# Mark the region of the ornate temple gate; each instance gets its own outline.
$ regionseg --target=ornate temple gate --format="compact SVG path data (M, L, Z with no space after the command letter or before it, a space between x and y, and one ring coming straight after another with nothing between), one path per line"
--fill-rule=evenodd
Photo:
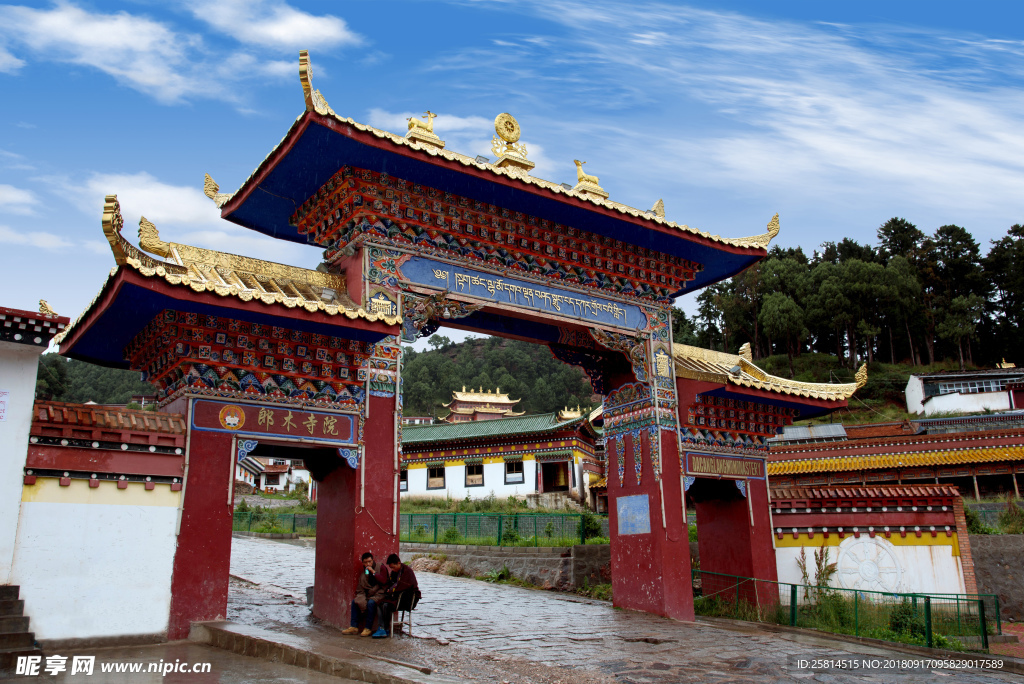
M575 188L535 178L515 120L506 113L496 118L495 163L450 152L433 130L433 117L412 120L404 138L337 116L311 84L306 54L299 63L307 110L239 191L225 195L207 175L205 190L227 220L277 238L323 247L323 263L316 272L163 241L152 223L140 221L140 251L123 238L116 197L108 197L103 226L118 264L98 298L61 338L61 352L84 360L141 370L158 388L164 410L183 412L189 421L181 517L173 572L170 638L183 637L190 621L222 616L226 605L233 462L256 441L335 449L338 456L320 460L313 475L319 480L315 615L334 625L345 625L362 549L384 554L397 550L397 516L401 434L401 345L446 326L544 344L558 359L583 368L597 393L603 394L615 605L682 619L693 619L685 496L693 477L712 477L719 490L694 488L704 538L730 540L710 547L706 562L724 572L774 578L763 459L766 437L779 428L775 409L758 411L757 428L727 436L701 428L698 407L724 385L713 371L707 387L687 385L693 375L676 376L690 356L671 340L673 298L729 277L761 259L778 229L777 216L761 236L730 240L666 221L661 200L648 212L609 201L597 178L579 171ZM730 548L716 561L713 549Z

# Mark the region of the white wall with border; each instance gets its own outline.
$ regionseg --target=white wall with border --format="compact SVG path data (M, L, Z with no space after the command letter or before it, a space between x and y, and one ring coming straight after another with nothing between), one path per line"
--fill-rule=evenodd
M894 544L881 536L862 535L858 538L848 536L839 544L828 545L830 562L837 562L837 572L830 584L837 587L870 591L888 591L910 593L965 593L965 586L960 556L955 556L953 543L929 544L913 544L916 538L910 540L909 544ZM802 584L803 580L798 563L801 546L778 546L776 550L778 580L783 583ZM820 548L821 536L817 535L818 545L805 547L807 569L813 584L814 554ZM834 534L831 540L838 540Z
M117 490L115 482L101 482L98 488L90 489L86 480L73 480L70 487L60 487L56 479L40 478L35 485L25 486L11 583L20 585L26 612L37 639L46 640L163 633L167 631L171 598L171 580L176 542L175 529L180 495L165 484L157 484L154 491L146 491L142 483L131 483L126 490Z
M12 584L11 573L18 528L21 494L34 402L39 357L43 349L22 344L0 341L0 391L10 392L6 399L5 420L0 421L0 584Z
M923 404L923 411L926 416L945 413L978 413L986 411L1005 411L1010 409L1010 400L1008 391L1000 392L972 393L965 394L954 393L930 397Z

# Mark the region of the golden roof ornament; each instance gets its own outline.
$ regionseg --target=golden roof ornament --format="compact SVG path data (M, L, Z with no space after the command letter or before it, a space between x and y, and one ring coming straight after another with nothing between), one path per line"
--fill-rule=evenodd
M40 298L39 303L39 314L46 316L59 316L48 304L46 300Z
M738 355L742 358L749 362L753 362L753 358L750 343L746 342L740 347Z
M445 148L445 141L441 140L433 131L433 121L438 115L428 110L427 110L422 118L411 117L407 119L408 123L408 131L405 138L440 149ZM421 120L425 117L426 121Z
M496 155L497 159L493 166L500 168L504 168L517 176L529 175L535 164L527 159L527 149L525 144L519 142L521 130L517 120L510 113L500 113L495 120L495 131L497 135L492 140L492 152Z
M652 213L658 218L665 218L665 209L663 199L659 199L652 207L650 211Z
M314 111L319 114L325 116L330 115L334 117L335 113L330 107L322 95L319 90L315 90L312 85L312 74L313 72L308 50L300 50L299 70L300 80L302 87L307 111Z
M219 209L233 197L233 193L220 193L219 185L215 182L209 174L205 174L204 181L204 194L214 202Z
M139 237L139 246L145 251L165 258L171 256L171 248L169 243L160 240L159 233L155 225L143 216L140 219L138 235Z
M584 161L574 160L577 170L578 184L572 189L575 191L599 197L606 200L610 195L599 185L599 177L587 174L583 170L583 165L588 163Z
M855 375L855 380L857 389L860 389L866 385L868 380L867 364L863 364L858 370Z

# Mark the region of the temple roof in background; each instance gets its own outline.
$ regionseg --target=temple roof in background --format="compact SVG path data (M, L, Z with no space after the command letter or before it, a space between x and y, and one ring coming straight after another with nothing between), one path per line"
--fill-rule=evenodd
M585 424L585 418L581 417L566 421L559 421L556 413L541 414L476 421L469 421L418 426L404 426L402 434L402 446L413 446L424 445L435 442L445 442L457 440L473 440L548 433L576 428Z
M829 401L845 401L867 382L866 364L858 370L856 383L839 384L802 382L771 375L754 365L748 343L742 347L739 354L731 354L680 344L673 344L677 377L761 390L788 396Z

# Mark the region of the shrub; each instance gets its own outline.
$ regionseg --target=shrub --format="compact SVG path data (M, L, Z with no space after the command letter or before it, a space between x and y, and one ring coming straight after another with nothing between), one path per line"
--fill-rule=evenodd
M964 508L965 517L969 534L995 534L996 530L984 523L979 515L974 509L969 506L965 505Z
M445 530L445 531L439 540L440 543L449 544L458 544L463 542L463 536L456 527L451 527Z
M926 628L923 617L918 612L916 606L913 605L909 599L905 598L891 610L889 620L889 629L893 632L899 634L906 634L914 636L925 634Z
M689 542L693 543L698 541L697 525L691 522L688 526L688 530Z
M1017 506L1011 494L1007 498L1007 502L1006 509L999 515L999 526L1003 533L1008 534L1020 534L1024 533L1024 510Z
M602 533L602 529L601 518L589 510L584 510L582 514L582 537L584 541L592 537L599 537Z
M511 580L513 576L507 565L503 565L500 570L492 570L482 575L481 579L488 582L494 583Z
M246 500L247 499L242 498L235 508L235 512L241 512L243 513L252 511L250 507Z
M610 544L610 539L606 537L593 537L586 540L585 544L590 545Z
M555 529L554 522L550 520L546 525L543 531L545 536L549 538L553 537Z
M502 545L514 545L521 541L522 537L514 527L513 518L505 519L504 528L502 531Z

